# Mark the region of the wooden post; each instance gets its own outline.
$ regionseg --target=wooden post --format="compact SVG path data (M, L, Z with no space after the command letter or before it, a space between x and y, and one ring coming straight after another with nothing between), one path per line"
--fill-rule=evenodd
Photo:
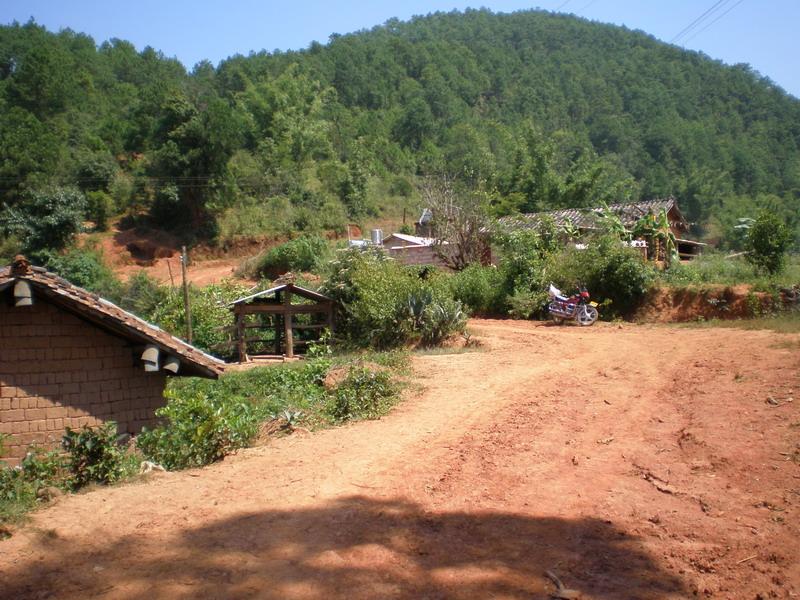
M187 341L191 344L192 342L192 323L190 302L187 278L187 268L188 256L186 246L182 246L181 264L182 272L182 279L184 302Z
M334 332L334 308L332 303L329 310L327 317L327 324L331 337L333 336Z
M274 326L275 334L275 354L280 356L281 352L281 338L282 322L279 314L271 314L270 317Z
M285 354L287 358L294 358L292 323L291 302L291 294L290 289L287 285L283 293L284 321Z
M245 331L244 322L245 324L244 316L237 306L236 317L237 345L238 351L239 362L246 362L247 360L245 336Z

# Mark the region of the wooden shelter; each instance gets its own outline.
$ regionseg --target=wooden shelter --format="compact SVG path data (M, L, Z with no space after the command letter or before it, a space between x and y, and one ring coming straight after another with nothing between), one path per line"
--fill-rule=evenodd
M235 315L237 350L240 362L247 362L251 355L268 354L284 355L288 358L294 357L296 348L306 346L311 342L319 340L322 332L326 329L333 331L335 304L333 300L317 292L303 288L292 283L284 283L237 300L230 304Z

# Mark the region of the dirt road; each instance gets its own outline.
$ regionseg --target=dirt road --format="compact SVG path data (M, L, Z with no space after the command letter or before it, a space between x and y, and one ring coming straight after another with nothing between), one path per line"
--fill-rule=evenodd
M549 569L586 598L790 598L800 594L798 518L800 499L800 343L798 337L739 330L600 325L587 330L522 322L477 320L470 327L485 344L483 351L413 358L423 388L384 419L276 440L265 447L250 449L207 469L156 476L144 482L73 496L35 515L34 522L0 545L0 595L9 598L415 598L545 598L555 589L544 573Z

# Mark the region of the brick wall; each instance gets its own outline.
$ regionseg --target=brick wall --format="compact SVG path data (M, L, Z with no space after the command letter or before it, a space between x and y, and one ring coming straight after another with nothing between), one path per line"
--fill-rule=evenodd
M388 252L391 257L406 265L433 265L439 267L446 267L446 264L442 260L430 246L401 246L388 248Z
M65 427L77 428L85 424L92 426L110 420L118 422L118 432L137 433L143 425L153 422L155 408L164 404L163 395L165 376L160 373L146 373L136 360L130 343L78 318L38 297L32 307L14 307L0 300L0 433L11 434L11 439L6 441L5 461L15 465L31 444L47 447L58 447Z

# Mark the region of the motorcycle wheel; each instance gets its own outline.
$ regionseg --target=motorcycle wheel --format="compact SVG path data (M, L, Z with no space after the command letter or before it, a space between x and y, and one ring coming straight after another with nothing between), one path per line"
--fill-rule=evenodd
M560 317L554 316L550 317L552 318L553 323L557 325L561 325L563 323L563 319Z
M579 325L584 326L591 326L598 318L599 314L596 308L592 306L588 305L584 305L579 309L577 314L576 319Z

